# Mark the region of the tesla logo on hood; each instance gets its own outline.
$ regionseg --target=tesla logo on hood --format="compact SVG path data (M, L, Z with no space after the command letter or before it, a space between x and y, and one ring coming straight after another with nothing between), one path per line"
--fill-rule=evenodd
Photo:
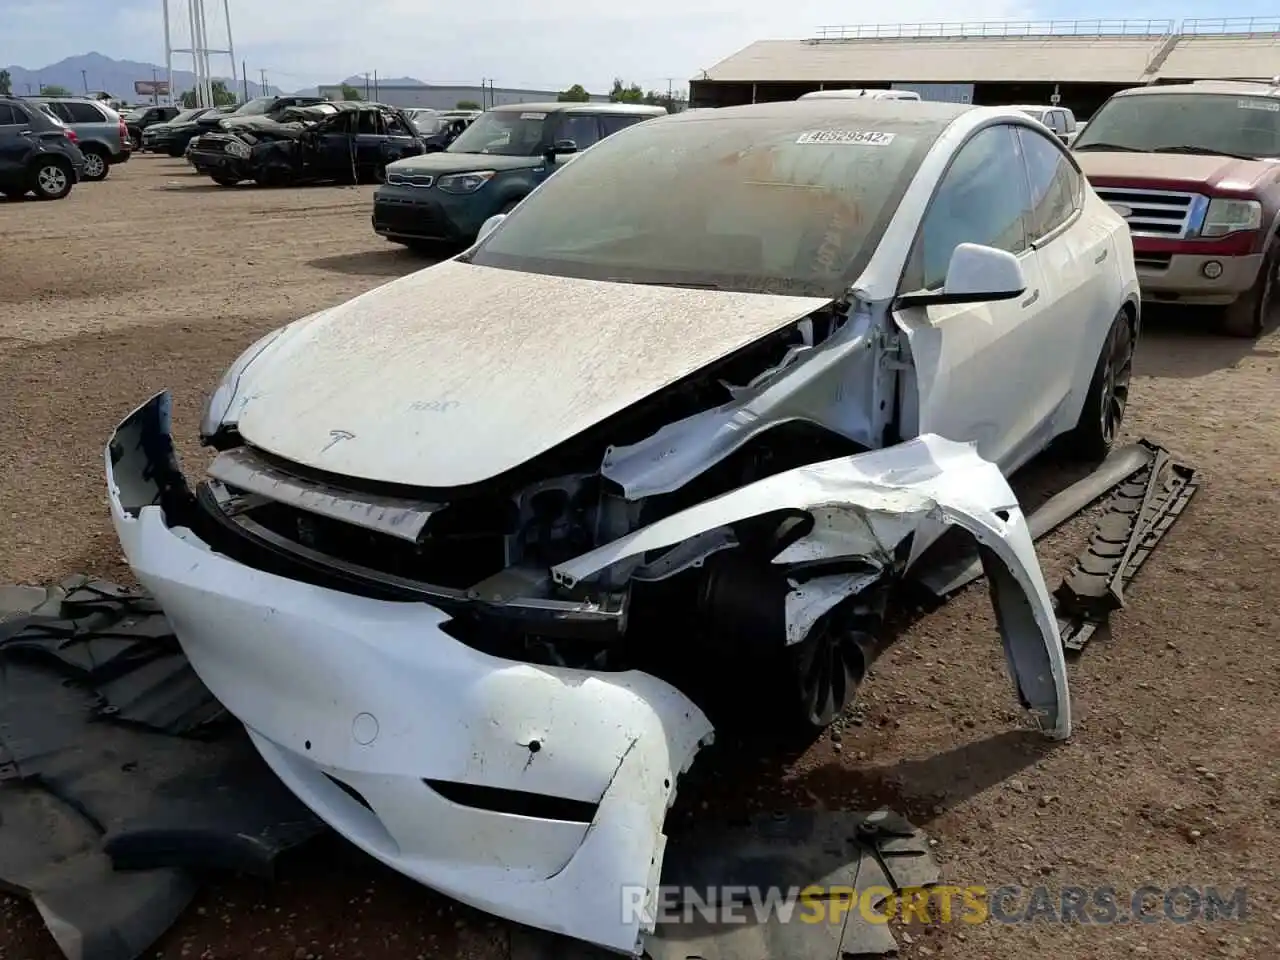
M329 432L330 441L321 449L320 453L326 452L334 446L340 441L355 438L354 434L344 430L336 429Z
M1127 219L1133 215L1133 209L1127 205L1115 203L1109 204L1110 208L1123 218Z

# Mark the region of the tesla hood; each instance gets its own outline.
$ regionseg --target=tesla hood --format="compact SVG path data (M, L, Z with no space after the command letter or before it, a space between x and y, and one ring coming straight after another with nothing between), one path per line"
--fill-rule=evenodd
M242 376L238 386L239 434L253 446L307 467L359 479L433 488L451 488L481 482L519 465L700 368L827 305L830 300L570 279L447 261L375 289L289 328Z

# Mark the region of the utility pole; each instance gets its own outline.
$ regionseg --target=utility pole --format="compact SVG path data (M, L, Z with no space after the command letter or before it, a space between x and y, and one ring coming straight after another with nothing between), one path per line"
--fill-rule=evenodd
M247 65L245 61L242 61L241 68L241 78L243 82L243 89L244 103L249 100Z
M159 102L159 98L157 86L158 81L156 69L153 67L152 72L153 80L153 84L152 88L153 92L153 105L158 105Z
M169 0L162 0L165 43L166 75L167 73L169 105L175 105L175 94L173 88L172 52Z
M227 37L227 52L230 61L232 74L231 81L231 90L234 94L235 87L237 86L236 67L234 56L234 48L230 21L229 4L229 0L224 0L224 15ZM243 69L241 73L243 77Z
M369 100L370 96L370 74L366 71L364 75L365 79L365 101Z
M89 92L87 80L87 71L82 69L81 71L82 77L82 83L85 94L87 95Z
M373 99L378 102L379 98L379 93L377 71L373 70Z
M268 80L265 68L260 69L261 95L265 96L269 95L268 88Z

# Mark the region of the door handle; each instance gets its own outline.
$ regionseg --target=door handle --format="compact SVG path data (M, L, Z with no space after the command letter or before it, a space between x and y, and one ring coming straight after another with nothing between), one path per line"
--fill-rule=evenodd
M1103 262L1107 257L1109 252L1105 247L1101 253L1096 256L1094 262L1095 264L1099 264Z
M1036 289L1028 298L1021 302L1021 306L1024 308L1029 307L1035 303L1039 299L1040 293L1039 289Z

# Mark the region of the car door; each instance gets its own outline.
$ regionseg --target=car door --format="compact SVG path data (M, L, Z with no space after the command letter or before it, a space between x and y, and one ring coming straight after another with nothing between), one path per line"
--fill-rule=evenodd
M1036 249L1042 274L1043 308L1048 319L1044 345L1062 360L1047 371L1053 413L1064 407L1071 409L1068 399L1082 364L1091 370L1096 358L1085 356L1092 351L1098 325L1108 326L1120 304L1112 302L1117 287L1110 226L1098 220L1084 216L1085 181L1065 147L1028 126L1017 128L1028 176L1032 213L1030 228L1031 245Z
M1087 212L1087 183L1067 149L1030 128L1018 128L1028 173L1033 212L1032 245L1037 249L1048 299L1046 308L1054 318L1046 343L1064 360L1052 373L1054 396L1062 410L1073 411L1080 407L1070 394L1089 381L1100 345L1121 303L1117 294L1122 288L1119 259L1115 252L1114 225ZM1058 422L1059 430L1069 429L1074 423Z
M30 137L30 124L25 112L16 105L0 101L0 185L12 185L25 184L27 159L34 149L34 142Z
M934 433L954 440L975 442L979 453L1010 473L1046 443L1052 389L1045 384L1049 369L1060 360L1041 347L1051 322L1044 312L1046 298L1037 254L1030 242L1031 202L1017 133L1009 123L981 128L960 147L938 186L919 227L900 292L941 291L952 252L959 243L977 243L1004 250L1018 257L1026 280L1024 294L1009 300L909 308L897 311L895 318L907 335L916 381L914 403L918 433Z
M419 155L422 151L422 140L415 132L407 119L393 113L382 114L384 129L384 142L380 160L383 165L408 156Z

